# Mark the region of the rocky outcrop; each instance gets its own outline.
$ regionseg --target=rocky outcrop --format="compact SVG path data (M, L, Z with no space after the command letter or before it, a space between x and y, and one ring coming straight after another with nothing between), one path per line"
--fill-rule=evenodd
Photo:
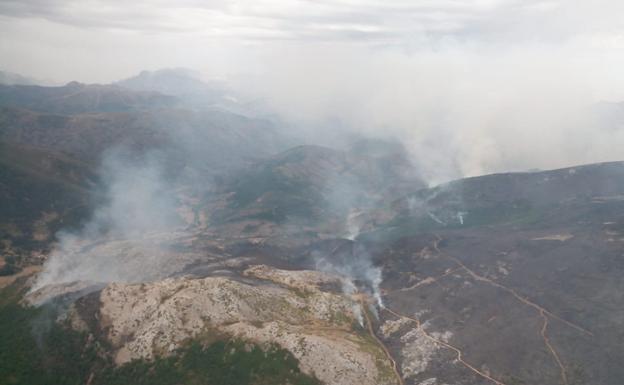
M239 280L221 277L196 278L182 277L141 284L110 284L101 291L99 299L98 329L111 345L115 362L120 365L135 359L148 359L173 353L191 339L212 340L223 338L235 338L260 344L276 344L289 351L299 360L301 370L328 384L353 384L364 385L395 384L396 380L382 349L358 325L354 309L359 306L351 297L319 289L322 284L334 282L337 277L316 272L278 270L263 266L250 268L245 275L249 277L262 277L267 280L249 279ZM80 311L73 311L72 325L87 325L79 320Z

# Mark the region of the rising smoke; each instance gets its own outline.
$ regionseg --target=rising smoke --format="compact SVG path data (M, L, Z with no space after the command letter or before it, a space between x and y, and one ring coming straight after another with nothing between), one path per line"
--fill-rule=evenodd
M102 179L101 190L94 191L94 195L103 197L103 202L96 208L91 219L78 232L60 232L57 236L58 241L45 264L44 269L33 288L35 290L49 284L69 283L77 281L96 282L125 281L134 282L157 277L167 273L172 273L177 266L170 259L163 256L173 231L180 228L182 223L176 212L177 205L172 184L167 181L163 174L163 167L155 152L139 159L133 159L119 150L108 152L103 161L100 174Z
M622 78L604 68L604 60L622 60L587 41L569 41L557 46L528 42L516 45L500 46L471 41L447 40L409 51L336 44L315 45L291 48L297 55L265 54L261 75L252 79L256 95L265 98L287 119L307 128L311 138L334 140L337 131L353 131L370 135L399 138L405 145L430 186L456 178L498 172L556 168L579 164L620 159L624 136L621 106L603 101L623 101L624 94L601 76L609 72L611 80ZM597 117L597 109L621 112L609 123Z
M351 134L397 139L404 144L423 179L429 186L460 177L493 172L551 168L583 163L621 159L621 149L624 144L622 105L606 102L624 100L623 77L616 71L624 62L620 54L621 40L600 35L611 28L615 18L601 16L593 19L610 20L608 26L593 25L590 33L574 32L587 11L601 12L608 7L584 6L581 13L563 5L555 12L544 11L541 27L529 39L524 34L534 26L533 18L519 18L506 25L498 24L495 13L478 28L430 37L425 33L384 44L378 41L374 44L338 41L275 42L245 46L243 50L231 54L241 66L232 66L229 85L249 100L260 100L287 122L287 127L307 142L332 146L347 141ZM144 272L114 262L114 257L101 254L92 260L83 255L85 245L92 244L102 237L138 239L176 227L175 202L169 185L163 181L160 165L111 162L105 168L108 201L80 233L60 233L59 242L38 284L81 279L102 280L141 280ZM375 268L366 252L360 249L352 260L338 261L320 260L319 267L369 283L372 294L378 297L381 269ZM346 213L344 236L353 240L360 230L357 207L352 200L364 187L337 178L328 189L337 193L331 208ZM438 224L448 223L448 219L430 210L426 201L411 200L409 209L422 211ZM203 155L204 143L193 130L179 141L193 145L193 153ZM456 223L463 224L466 215L459 209L450 214ZM235 146L225 146L214 158L225 158ZM159 266L160 259L148 262L137 256L138 264ZM181 57L162 65L190 65ZM201 69L202 63L194 58L191 64ZM138 249L143 249L154 242L148 241ZM231 131L223 129L222 135L227 136Z
M280 114L307 127L311 138L330 144L338 128L401 137L406 143L431 184L463 176L501 171L554 168L567 165L619 159L624 137L621 129L611 130L595 122L588 111L601 101L624 101L624 77L619 69L624 65L621 15L624 10L620 1L600 0L590 2L546 0L516 1L512 0L445 2L368 1L340 4L267 0L259 6L245 2L233 6L200 2L189 4L102 4L96 2L51 10L33 3L3 10L10 15L3 25L7 42L0 49L8 69L31 71L39 78L56 78L61 81L105 82L117 80L147 68L194 67L210 78L224 78L240 90L268 102ZM119 28L138 33L108 34L109 20L120 20ZM101 28L93 28L93 21L99 21ZM143 55L136 55L139 46Z
M350 295L360 291L367 292L374 300L376 306L380 309L384 307L380 286L383 280L382 271L380 267L374 265L370 254L362 244L355 242L351 242L348 252L340 252L334 255L329 256L320 252L316 252L312 254L315 264L317 270L340 275L345 278L342 290L345 294Z

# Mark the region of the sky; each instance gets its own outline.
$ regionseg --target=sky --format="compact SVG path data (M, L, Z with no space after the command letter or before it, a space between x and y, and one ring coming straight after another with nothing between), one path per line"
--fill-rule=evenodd
M320 1L304 0L173 1L69 0L1 0L0 5L0 69L54 82L109 82L134 75L144 69L152 70L167 67L188 67L199 71L207 78L225 79L246 92L269 100L275 109L290 120L320 126L332 121L370 133L397 135L409 145L417 162L430 172L430 181L497 171L550 168L588 162L621 159L624 136L612 127L599 126L586 111L598 102L624 102L624 2L613 0L578 1L538 0L368 0Z
M619 1L493 0L348 0L344 1L280 0L222 0L138 1L106 0L3 0L0 4L0 55L2 67L6 70L57 81L106 82L129 76L141 70L168 67L192 67L212 76L224 76L258 70L270 58L311 54L332 56L341 49L356 50L369 55L391 52L408 56L425 52L440 53L456 50L490 54L529 48L572 55L574 61L583 61L585 55L610 56L624 47L624 22L621 17L624 6ZM578 47L578 52L564 52Z

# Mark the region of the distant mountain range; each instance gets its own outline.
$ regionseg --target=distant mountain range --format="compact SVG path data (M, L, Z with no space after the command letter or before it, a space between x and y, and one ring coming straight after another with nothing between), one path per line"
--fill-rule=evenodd
M187 69L179 68L177 69L163 69L155 71L143 71L137 75L117 82L114 84L136 91L154 91L169 95L180 96L190 96L195 95L209 98L219 98L226 90L225 84L214 81L210 83L206 83L201 80L199 74Z
M4 71L0 71L0 85L34 85L38 83L36 80L22 75L10 72Z

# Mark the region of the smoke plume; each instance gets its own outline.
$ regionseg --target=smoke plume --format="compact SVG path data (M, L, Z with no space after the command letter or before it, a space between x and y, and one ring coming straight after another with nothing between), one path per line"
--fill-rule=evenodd
M347 278L343 287L343 292L348 295L353 294L360 290L363 290L373 297L378 308L384 308L380 287L383 280L382 275L382 269L374 265L371 256L361 244L356 243L352 243L349 252L344 252L338 253L330 258L318 252L313 254L316 269L322 271L337 274Z
M176 212L176 202L172 184L167 182L163 174L162 167L154 153L139 160L132 160L119 151L111 151L105 158L101 167L102 191L95 191L93 195L103 197L103 202L95 211L91 219L78 232L60 232L57 236L58 241L45 264L43 273L38 277L34 290L49 284L68 283L77 281L98 282L123 281L140 281L171 273L170 269L175 268L167 258L162 258L174 230L179 229L181 222Z

